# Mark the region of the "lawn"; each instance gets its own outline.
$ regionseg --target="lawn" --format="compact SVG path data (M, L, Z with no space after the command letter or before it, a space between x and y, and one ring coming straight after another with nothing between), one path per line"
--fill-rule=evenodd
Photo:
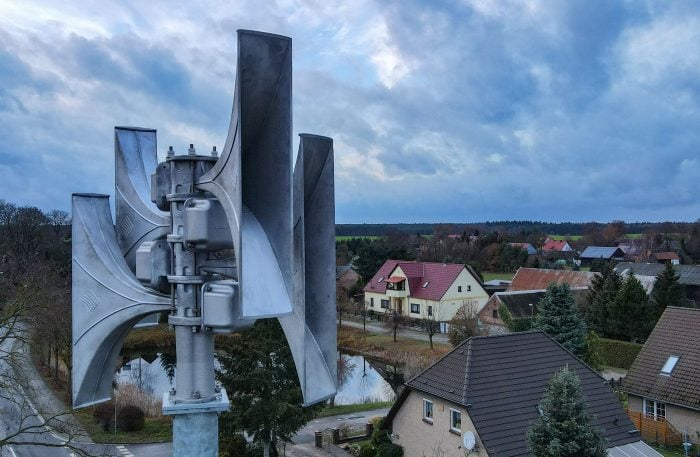
M144 443L168 441L172 440L172 418L168 416L164 416L152 418L146 418L143 430L131 432L125 432L117 431L115 434L113 427L106 431L95 422L92 415L95 408L87 408L79 410L73 412L74 417L82 424L84 428L95 442L102 443Z
M650 444L656 451L660 453L665 457L681 457L685 456L683 448L679 446L671 448L667 447L655 446ZM696 454L692 450L688 452L688 456L692 456Z
M378 239L383 237L379 236L336 236L336 241L346 241L354 238L365 239L369 239L373 240Z
M581 235L547 235L547 237L553 240L560 240L577 241L582 239L584 237Z
M493 280L505 280L509 281L513 279L515 273L499 272L482 272L483 277L485 282Z

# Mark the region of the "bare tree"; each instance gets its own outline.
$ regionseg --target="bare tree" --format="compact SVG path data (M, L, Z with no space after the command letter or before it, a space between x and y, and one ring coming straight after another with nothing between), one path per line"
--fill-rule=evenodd
M450 328L448 334L448 339L453 346L457 346L462 342L470 337L478 334L476 306L473 300L464 300L462 304L458 309L450 323Z

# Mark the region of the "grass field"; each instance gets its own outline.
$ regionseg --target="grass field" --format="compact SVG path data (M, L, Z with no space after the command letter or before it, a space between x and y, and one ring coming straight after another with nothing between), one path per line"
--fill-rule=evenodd
M155 418L145 418L144 430L129 432L125 432L117 431L115 435L113 427L106 431L96 423L92 416L94 408L88 408L80 410L74 411L73 414L79 421L94 441L100 443L143 443L167 441L172 440L172 418L169 416L163 416Z
M484 276L484 281L499 280L507 280L509 281L513 279L515 273L488 272L482 272L483 278Z
M553 240L562 240L577 241L582 239L584 237L581 235L547 235L547 237Z

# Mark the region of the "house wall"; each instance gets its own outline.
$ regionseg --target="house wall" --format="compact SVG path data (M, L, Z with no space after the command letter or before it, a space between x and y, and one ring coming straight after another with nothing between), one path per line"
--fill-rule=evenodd
M469 454L469 457L488 457L478 436L475 428L464 407L446 401L420 392L411 391L394 418L392 424L393 442L403 447L404 451L404 457L466 457L461 434L450 431L450 408L461 410L461 432L470 431L476 435L477 448ZM423 420L423 399L433 400L433 424L428 423Z
M689 441L695 444L700 444L700 411L693 410L666 403L666 419L669 424L680 433L687 431ZM643 412L643 397L630 394L628 396L628 408L633 411Z
M486 328L495 327L500 327L506 330L506 332L497 332L500 333L506 333L507 331L505 324L500 316L499 308L501 303L497 296L493 294L478 315L480 321ZM494 317L493 312L496 311L498 317Z

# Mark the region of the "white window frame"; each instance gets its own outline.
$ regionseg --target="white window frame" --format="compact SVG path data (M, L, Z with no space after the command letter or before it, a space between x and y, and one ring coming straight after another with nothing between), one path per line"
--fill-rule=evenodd
M450 430L453 432L460 433L461 435L461 411L456 409L450 408ZM459 416L459 427L455 427L454 422L455 414L456 412Z
M423 420L432 424L433 423L434 411L434 406L433 401L423 398ZM428 410L427 406L429 405L430 407L430 416L427 415Z
M643 398L643 413L645 417L653 419L657 421L665 420L666 416L666 403L647 398ZM647 410L649 406L653 413L648 413Z

